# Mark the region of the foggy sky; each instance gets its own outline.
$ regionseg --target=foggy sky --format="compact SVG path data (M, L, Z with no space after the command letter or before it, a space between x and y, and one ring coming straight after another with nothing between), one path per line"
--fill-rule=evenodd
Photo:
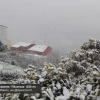
M63 52L67 51L71 49L76 49L76 50L84 43L82 42L88 41L89 38L100 39L100 0L0 0L0 24L8 27L7 32L8 30L8 37L12 42L12 44L16 43L20 41L25 42L30 42L30 43L35 41L36 44L48 45L58 50Z

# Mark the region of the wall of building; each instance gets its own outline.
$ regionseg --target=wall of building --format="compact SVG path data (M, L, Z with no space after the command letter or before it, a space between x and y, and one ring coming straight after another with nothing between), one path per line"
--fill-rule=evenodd
M48 46L44 52L41 52L28 50L28 53L36 54L39 55L46 56L52 52L52 48Z
M7 47L9 51L11 46L11 41L7 39Z
M51 53L52 52L52 48L48 46L47 48L43 53L44 57L45 56Z
M2 25L0 25L0 39L4 45L7 45L7 27Z

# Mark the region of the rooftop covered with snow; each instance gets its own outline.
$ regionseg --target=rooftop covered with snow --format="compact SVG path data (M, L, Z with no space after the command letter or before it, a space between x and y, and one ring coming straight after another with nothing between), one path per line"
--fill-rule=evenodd
M12 47L18 47L22 46L26 47L32 44L30 43L19 42L19 43L13 45Z
M44 52L48 46L38 45L36 45L28 49L29 50L33 51Z

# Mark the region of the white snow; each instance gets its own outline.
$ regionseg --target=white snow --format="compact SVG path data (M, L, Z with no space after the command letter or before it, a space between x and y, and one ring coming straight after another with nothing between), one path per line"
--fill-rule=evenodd
M64 96L66 96L67 100L69 98L71 94L67 88L65 87L63 87L63 92Z
M0 64L0 70L3 69L3 65Z
M66 100L67 99L66 96L58 96L57 95L56 100Z
M100 96L99 97L98 95L97 100L100 100Z
M47 91L43 91L42 93L50 98L50 94L47 93Z
M59 82L57 82L56 87L59 89L61 89L61 86Z
M54 97L52 92L51 89L52 88L48 88L47 90L50 96L50 99L53 100Z
M11 100L15 100L18 99L18 95L16 94L14 94L11 99Z
M44 78L41 78L40 80L39 78L39 82L44 82Z
M29 50L33 51L44 52L48 46L38 45L36 45L28 49Z
M18 47L22 46L26 47L32 44L30 43L19 42L19 43L13 45L12 47Z
M90 91L92 90L92 85L88 84L87 85L87 90Z
M36 97L35 96L31 96L32 99L35 100L36 100Z
M88 51L88 54L93 54L93 51Z
M0 63L0 71L4 72L5 73L6 72L11 73L9 72L18 73L19 75L23 75L24 73L23 69L17 66L12 65L5 63Z
M98 75L99 73L97 71L93 71L93 73L94 75Z
M42 73L42 77L45 77L47 73L47 71L43 71Z
M80 100L85 100L85 95L80 95Z
M81 89L80 87L76 88L75 94L76 92L76 94L80 93Z
M94 65L93 68L98 69L97 66Z

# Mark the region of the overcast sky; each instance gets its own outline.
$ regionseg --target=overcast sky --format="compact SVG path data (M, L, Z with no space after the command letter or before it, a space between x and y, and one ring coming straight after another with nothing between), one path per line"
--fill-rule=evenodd
M89 38L100 39L100 0L0 0L0 24L8 27L8 37L12 42L12 44L16 43L20 41L27 42L31 42L35 41L36 44L48 45L52 47L61 50L59 51L64 51L64 52L71 49L76 49L76 50L84 43L82 42L88 41Z

